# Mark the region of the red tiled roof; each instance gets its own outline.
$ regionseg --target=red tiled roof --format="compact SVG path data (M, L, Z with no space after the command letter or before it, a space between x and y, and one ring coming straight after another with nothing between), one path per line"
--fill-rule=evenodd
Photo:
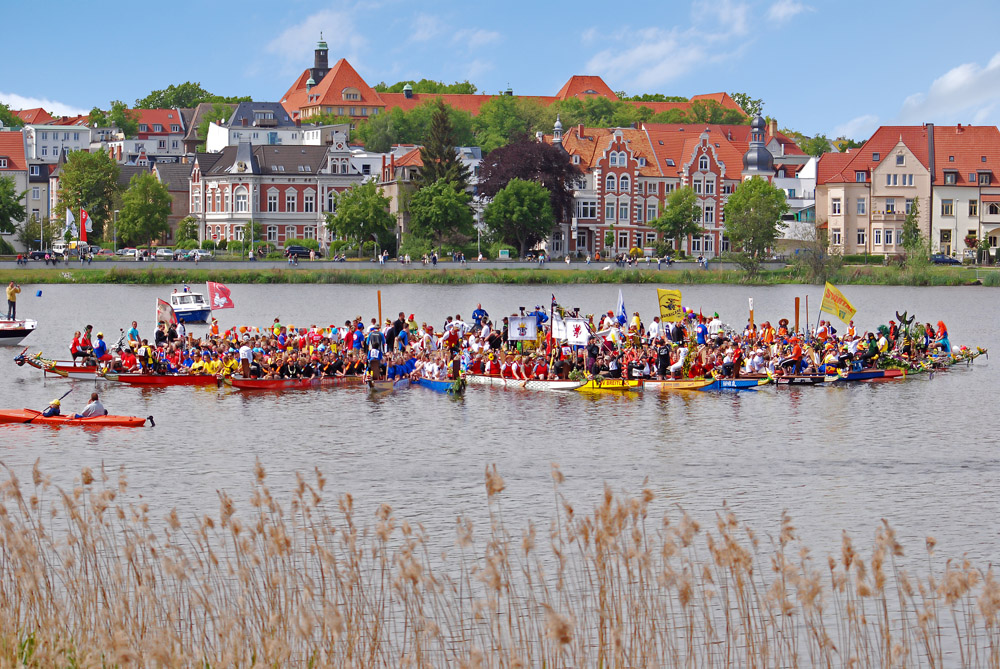
M19 132L5 131L7 132L0 132L0 156L7 158L7 164L6 168L0 168L4 171L26 170L26 163L24 149L24 141L23 134Z
M935 164L934 184L941 186L944 182L944 171L958 171L956 185L965 186L978 186L978 176L970 183L969 175L981 170L987 170L993 173L992 184L997 184L1000 179L1000 132L996 126L934 126ZM954 162L948 159L954 155Z
M70 126L89 126L89 115L80 115L78 116L62 117L55 119L50 122L51 125Z
M12 112L15 115L27 124L48 124L54 119L47 111L41 108L35 108Z
M405 111L409 111L423 104L440 98L448 105L460 111L464 111L473 115L477 115L482 105L495 97L494 95L446 94L415 93L408 99L404 93L389 93L383 92L378 94L383 103L387 109L399 108Z
M307 91L307 82L310 76L310 70L305 70L281 99L281 103L293 118L297 118L302 107L325 106L367 106L384 107L385 104L374 89L370 87L346 60L341 57L322 80ZM343 100L343 89L356 88L360 95L360 100Z
M159 134L153 129L156 124L162 125L163 130L158 132L166 134L171 133L171 125L177 125L183 127L179 112L175 109L135 109L130 111L138 114L138 123L145 124L149 129L142 134Z
M584 98L597 96L615 100L619 99L612 89L605 83L601 77L594 75L573 75L554 97L559 100L565 100L571 98Z
M822 154L817 163L817 184L834 183L847 165L856 158L856 148L849 153L831 152ZM852 177L851 181L855 181Z
M418 147L406 153L395 161L395 167L402 167L411 166L416 167L422 167L423 165L421 154L421 149Z
M745 114L742 109L729 95L724 92L718 92L720 93L694 95L690 98L690 102L713 100L725 108L735 110Z
M829 163L823 169L818 169L817 184L856 182L855 174L859 171L871 172L873 168L887 158L894 147L902 141L924 167L928 167L928 148L927 131L925 126L881 126L862 147L847 154L851 158L845 162ZM840 166L840 170L836 172L831 170L835 164ZM879 160L872 159L875 154L879 155ZM940 130L935 127L935 135ZM838 154L824 154L824 158L829 155ZM938 156L937 161L942 161Z

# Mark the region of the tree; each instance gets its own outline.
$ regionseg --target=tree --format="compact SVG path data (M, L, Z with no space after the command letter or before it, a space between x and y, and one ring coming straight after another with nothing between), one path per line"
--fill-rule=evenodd
M741 92L734 92L729 95L751 119L762 112L764 104L762 99L754 99L749 94Z
M831 144L828 138L823 134L819 134L811 138L807 138L799 142L799 146L805 153L819 158L823 153L831 152Z
M24 204L26 192L17 193L14 177L0 177L0 233L11 234L15 232L17 223L26 220L26 210Z
M437 81L425 79L419 81L409 80L400 81L390 86L383 82L376 84L373 88L379 92L400 93L408 83L411 87L413 93L426 94L475 94L478 90L476 86L468 81L447 84Z
M152 91L147 97L136 100L135 107L149 109L190 108L202 102L212 102L237 103L251 100L250 96L235 96L227 97L215 95L207 91L197 82L185 82L176 86L172 84L165 89Z
M724 107L714 100L699 100L692 103L687 115L689 123L729 124L733 125L748 124L753 119L735 110Z
M657 93L655 94L645 94L629 96L623 95L619 95L619 99L626 101L655 102L687 102L688 98L681 96L671 96Z
M334 210L326 214L326 227L332 232L342 237L357 240L360 258L362 242L374 237L385 241L395 224L395 219L389 212L390 201L377 186L374 181L367 181L360 185L354 185L350 189L334 194Z
M40 221L33 216L16 228L16 238L24 248L43 250L55 240L61 237L63 230L63 223L58 220L52 220L47 217Z
M905 216L902 228L902 237L901 242L907 257L907 264L914 264L926 259L928 255L928 241L923 235L920 229L919 198L915 197L909 212Z
M731 254L746 272L748 280L755 278L760 265L769 249L773 248L783 226L782 217L788 209L784 191L758 176L740 183L725 205L725 233L737 251Z
M474 126L477 144L487 153L499 147L531 135L536 128L551 132L555 114L560 112L560 107L555 105L547 109L534 101L500 94L483 104L474 120Z
M421 159L423 163L419 177L419 184L423 187L433 184L443 179L454 185L457 190L465 190L470 172L459 159L455 149L457 144L447 107L439 97L434 104L429 135L425 144L421 150Z
M205 151L205 142L210 124L214 122L224 121L233 113L234 105L221 102L215 102L202 116L197 129L197 136L203 141L198 145L197 151Z
M838 254L830 254L827 233L817 225L810 224L805 239L800 240L802 245L795 254L794 263L799 272L811 283L822 284L829 280L843 265L843 257Z
M107 128L111 126L111 123L106 113L95 105L90 112L88 118L88 124L93 127L102 128Z
M7 104L0 102L0 121L7 129L23 127L24 124L22 120L12 112Z
M178 244L188 240L197 240L199 236L199 224L197 218L189 215L182 219L178 224L175 240Z
M848 151L849 149L860 148L865 143L862 141L857 141L849 138L839 137L834 142L841 153Z
M697 195L689 185L675 190L668 196L663 211L650 225L668 237L675 240L675 248L680 249L682 240L686 237L702 231L701 221L703 217L703 213L697 202Z
M112 127L116 127L120 130L126 138L132 138L136 136L138 128L139 113L133 109L128 109L124 103L116 100L111 102L111 108L107 116L108 121Z
M363 142L367 150L377 152L387 152L393 144L426 144L430 133L431 122L436 105L436 101L428 101L409 111L394 108L383 114L372 116L365 122L358 124L357 129L351 136ZM455 146L468 146L476 143L473 131L473 118L470 113L454 109L449 105L445 105L454 135ZM353 122L350 118L346 122Z
M471 196L463 189L461 189L453 182L443 177L437 181L420 189L411 196L409 203L409 230L415 236L429 240L439 246L443 244L462 244L475 235L473 214L469 206Z
M496 149L485 156L480 169L478 192L488 198L494 197L507 186L512 179L517 178L538 183L548 190L553 214L560 220L568 220L572 217L574 184L582 175L578 168L573 165L568 154L553 145L531 139L524 139Z
M501 192L487 206L484 213L484 221L494 239L518 246L522 258L532 248L551 234L554 223L554 219L549 192L537 182L513 178Z
M120 168L106 152L75 151L70 153L66 163L60 168L59 190L57 196L58 203L54 210L54 218L61 218L66 208L77 212L73 215L78 219L80 207L85 208L93 221L93 230L90 234L95 238L102 238L107 222L111 219L119 189L118 182Z
M122 196L122 206L117 226L118 233L126 243L151 246L153 240L168 232L168 217L170 213L171 199L167 187L163 184L151 173L140 173L132 177L128 188Z

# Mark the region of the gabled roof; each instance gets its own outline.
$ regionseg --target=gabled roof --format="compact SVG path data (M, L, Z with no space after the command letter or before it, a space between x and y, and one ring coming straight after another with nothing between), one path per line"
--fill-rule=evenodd
M293 127L295 123L280 102L242 102L236 106L225 125L230 128L240 126L245 118L248 126L255 126L256 112L270 112L273 116L274 125L269 127Z
M228 174L238 158L251 163L251 168L255 174L268 174L288 176L319 173L324 166L327 150L326 146L302 146L252 145L247 142L242 142L236 146L227 146L221 153L217 154L218 158L211 168L201 168L202 173L208 175L221 175ZM243 157L244 152L252 158L249 162ZM299 170L300 166L309 168L308 171ZM199 162L202 154L198 154Z
M120 165L119 176L117 182L120 187L124 188L128 188L132 177L138 174L149 173L152 169L148 166L140 166L132 164L130 165Z
M199 152L195 154L195 162L197 162L199 169L202 174L208 173L219 160L222 156L222 152L216 153ZM192 171L193 169L193 162L192 164Z
M690 102L705 101L715 101L723 107L729 109L735 110L745 114L740 106L725 92L718 92L720 93L694 95L690 98Z
M5 168L0 168L3 171L10 171L27 170L24 148L24 141L22 132L5 131L0 133L0 157L5 157L7 164Z
M53 122L53 117L45 110L41 108L32 108L13 112L13 114L22 120L26 124L45 124Z
M89 126L89 115L80 115L78 116L62 117L54 119L48 123L51 125L70 126Z
M581 134L579 126L571 126L562 136L563 147L571 155L580 155L580 168L584 171L592 169L604 154L612 140L615 132L621 132L622 137L635 157L646 159L646 165L638 170L641 176L660 176L661 172L657 164L655 152L650 144L647 134L642 130L630 128L584 128ZM552 142L551 136L547 136L544 141Z
M966 186L978 186L978 171L990 171L993 175L991 182L994 186L1000 182L1000 130L995 126L934 126L935 164L934 184L939 185L944 184L944 171L958 171L955 185ZM969 180L969 174L977 176L973 181ZM954 161L949 160L950 156L954 156Z
M198 104L193 110L189 117L186 110L182 110L185 120L186 133L184 137L185 141L204 141L205 138L198 135L198 128L206 114L211 111L215 104L223 104L228 108L231 114L237 105L234 103L214 103L204 102Z
M306 69L281 99L281 103L294 119L301 108L319 105L336 106L374 106L383 107L384 103L374 89L370 87L346 60L341 57L320 82L307 91L307 82L311 75L311 70ZM344 100L343 91L348 88L354 88L359 92L360 99Z
M817 184L822 184L836 182L838 175L842 174L848 164L856 158L856 153L859 149L851 149L847 152L830 152L822 154L817 163ZM853 177L850 181L856 181Z
M160 182L167 185L168 190L175 191L187 191L189 188L189 180L193 166L189 163L157 163L152 167Z
M871 171L889 157L892 150L902 141L924 167L929 169L927 130L925 126L881 126L861 148L851 151L848 155L852 158L843 164L838 172L832 172L833 165L840 165L840 162L830 162L817 172L817 185L828 183L844 183L856 181L856 172L863 171L870 175ZM936 133L947 128L934 128ZM824 154L824 158L829 155L836 154ZM873 159L878 154L878 160ZM938 156L937 161L942 161Z
M147 125L148 130L144 131L144 134L154 133L154 125L159 124L164 128L161 132L168 134L172 132L171 126L176 124L183 130L183 122L181 115L177 109L135 109L130 111L137 113L138 117L138 123Z
M423 165L421 154L421 149L418 147L406 153L395 161L395 167L405 167L409 166L416 167L422 167Z
M619 99L615 93L604 81L600 76L592 75L573 75L554 97L559 100L564 100L572 98L584 98L597 96L615 100Z

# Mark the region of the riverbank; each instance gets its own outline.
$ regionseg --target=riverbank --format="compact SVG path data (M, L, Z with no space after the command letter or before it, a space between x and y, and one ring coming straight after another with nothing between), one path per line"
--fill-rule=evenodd
M669 284L690 285L747 283L743 271L732 269L675 268L660 270L643 267L635 269L577 269L543 268L488 269L466 266L428 268L418 267L383 269L370 268L342 269L333 264L304 264L294 268L281 267L217 266L207 262L199 266L151 263L142 265L80 266L9 268L0 269L0 282L16 281L21 284L110 284L165 285L211 281L234 284L343 284L366 285L416 284L439 285L496 284L513 285L556 284ZM1000 270L969 267L945 267L931 266L913 269L876 266L844 266L827 277L830 282L840 285L954 286L971 285L1000 286ZM810 284L799 269L790 266L780 269L761 271L752 285Z

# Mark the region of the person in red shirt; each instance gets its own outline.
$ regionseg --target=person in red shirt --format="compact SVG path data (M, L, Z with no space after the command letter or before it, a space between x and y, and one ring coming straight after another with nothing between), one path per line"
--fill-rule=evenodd
M70 350L74 366L76 366L76 362L77 358L86 358L88 354L81 350L81 335L80 331L75 331Z

